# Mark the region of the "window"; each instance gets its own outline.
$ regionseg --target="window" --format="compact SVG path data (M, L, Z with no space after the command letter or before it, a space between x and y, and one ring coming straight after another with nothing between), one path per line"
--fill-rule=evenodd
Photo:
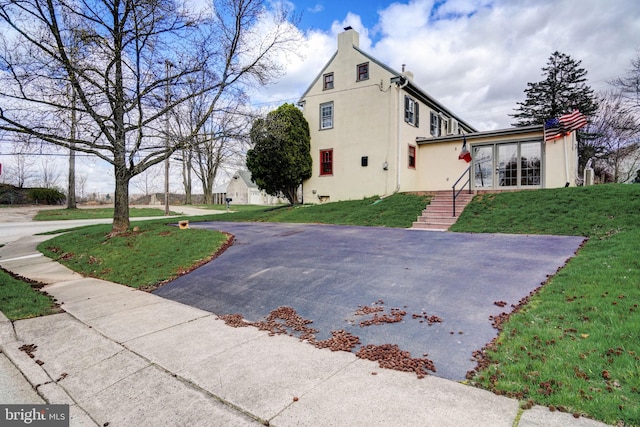
M430 116L430 132L432 136L436 137L441 135L440 122L440 116L437 114L431 111Z
M369 79L369 63L362 63L364 64L359 64L357 67L357 81L360 81Z
M416 147L412 145L408 145L408 167L411 168L415 169L416 165Z
M320 150L320 176L331 175L333 174L333 149L326 149L324 150Z
M494 144L472 147L476 189L477 188L496 188L500 187L523 188L538 188L542 186L542 143L538 141L526 141L517 143Z
M323 74L323 90L333 89L334 87L334 75L333 73Z
M420 126L419 125L419 106L418 102L407 96L405 96L405 122L406 122L416 127Z
M333 127L333 101L328 103L320 104L320 129L329 129Z

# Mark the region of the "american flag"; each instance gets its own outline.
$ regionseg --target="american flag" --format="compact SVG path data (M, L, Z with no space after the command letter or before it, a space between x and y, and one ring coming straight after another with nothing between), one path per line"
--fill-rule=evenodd
M544 126L544 140L548 141L559 138L573 131L581 128L587 124L586 116L577 110L572 111L574 112L563 115L558 118L554 118L546 120Z

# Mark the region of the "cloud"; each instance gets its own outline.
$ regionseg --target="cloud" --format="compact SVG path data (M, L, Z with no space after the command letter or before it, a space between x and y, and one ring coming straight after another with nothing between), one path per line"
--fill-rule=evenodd
M307 11L311 13L318 13L323 11L324 10L324 6L322 4L318 3L312 7L307 8Z
M640 4L635 0L618 0L615 7L598 0L582 0L578 6L574 0L540 0L533 2L522 0L414 0L404 3L394 3L378 11L379 21L371 28L365 28L359 15L350 11L344 19L334 21L329 30L305 33L308 42L314 40L305 46L306 59L299 63L280 80L281 87L292 91L290 97L300 96L335 51L337 34L348 24L360 33L360 48L398 71L404 63L414 73L416 83L426 91L480 130L486 130L509 127L513 120L510 116L519 101L524 100L527 83L539 81L548 58L555 50L568 54L587 70L588 83L595 91L608 89L608 81L626 72L640 45L637 36L640 25ZM279 91L279 96L286 97L285 91Z

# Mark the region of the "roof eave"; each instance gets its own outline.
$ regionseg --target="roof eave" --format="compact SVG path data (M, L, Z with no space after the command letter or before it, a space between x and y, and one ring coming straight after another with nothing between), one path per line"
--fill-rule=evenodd
M444 142L460 140L464 137L470 142L477 139L492 137L498 137L510 135L512 136L521 135L529 133L543 131L543 124L534 125L494 130L470 133L463 135L451 135L439 137L417 137L416 142L418 145Z

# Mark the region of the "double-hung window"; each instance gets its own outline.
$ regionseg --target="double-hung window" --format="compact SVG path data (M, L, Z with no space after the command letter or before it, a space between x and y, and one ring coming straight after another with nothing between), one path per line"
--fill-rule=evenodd
M416 168L416 147L413 145L409 145L408 148L408 167L414 169Z
M361 81L369 79L369 63L367 62L368 63L359 64L357 67L357 81Z
M418 102L411 98L407 96L405 96L404 108L405 112L404 117L406 122L416 127L419 127L419 106Z
M320 104L320 130L333 128L334 111L333 106L333 102L326 103Z
M436 137L441 135L440 119L439 115L433 112L431 112L430 117L430 132L432 136Z
M334 87L334 73L328 73L323 75L323 90L327 90L335 88Z
M331 175L333 174L333 149L324 149L320 151L320 176Z

